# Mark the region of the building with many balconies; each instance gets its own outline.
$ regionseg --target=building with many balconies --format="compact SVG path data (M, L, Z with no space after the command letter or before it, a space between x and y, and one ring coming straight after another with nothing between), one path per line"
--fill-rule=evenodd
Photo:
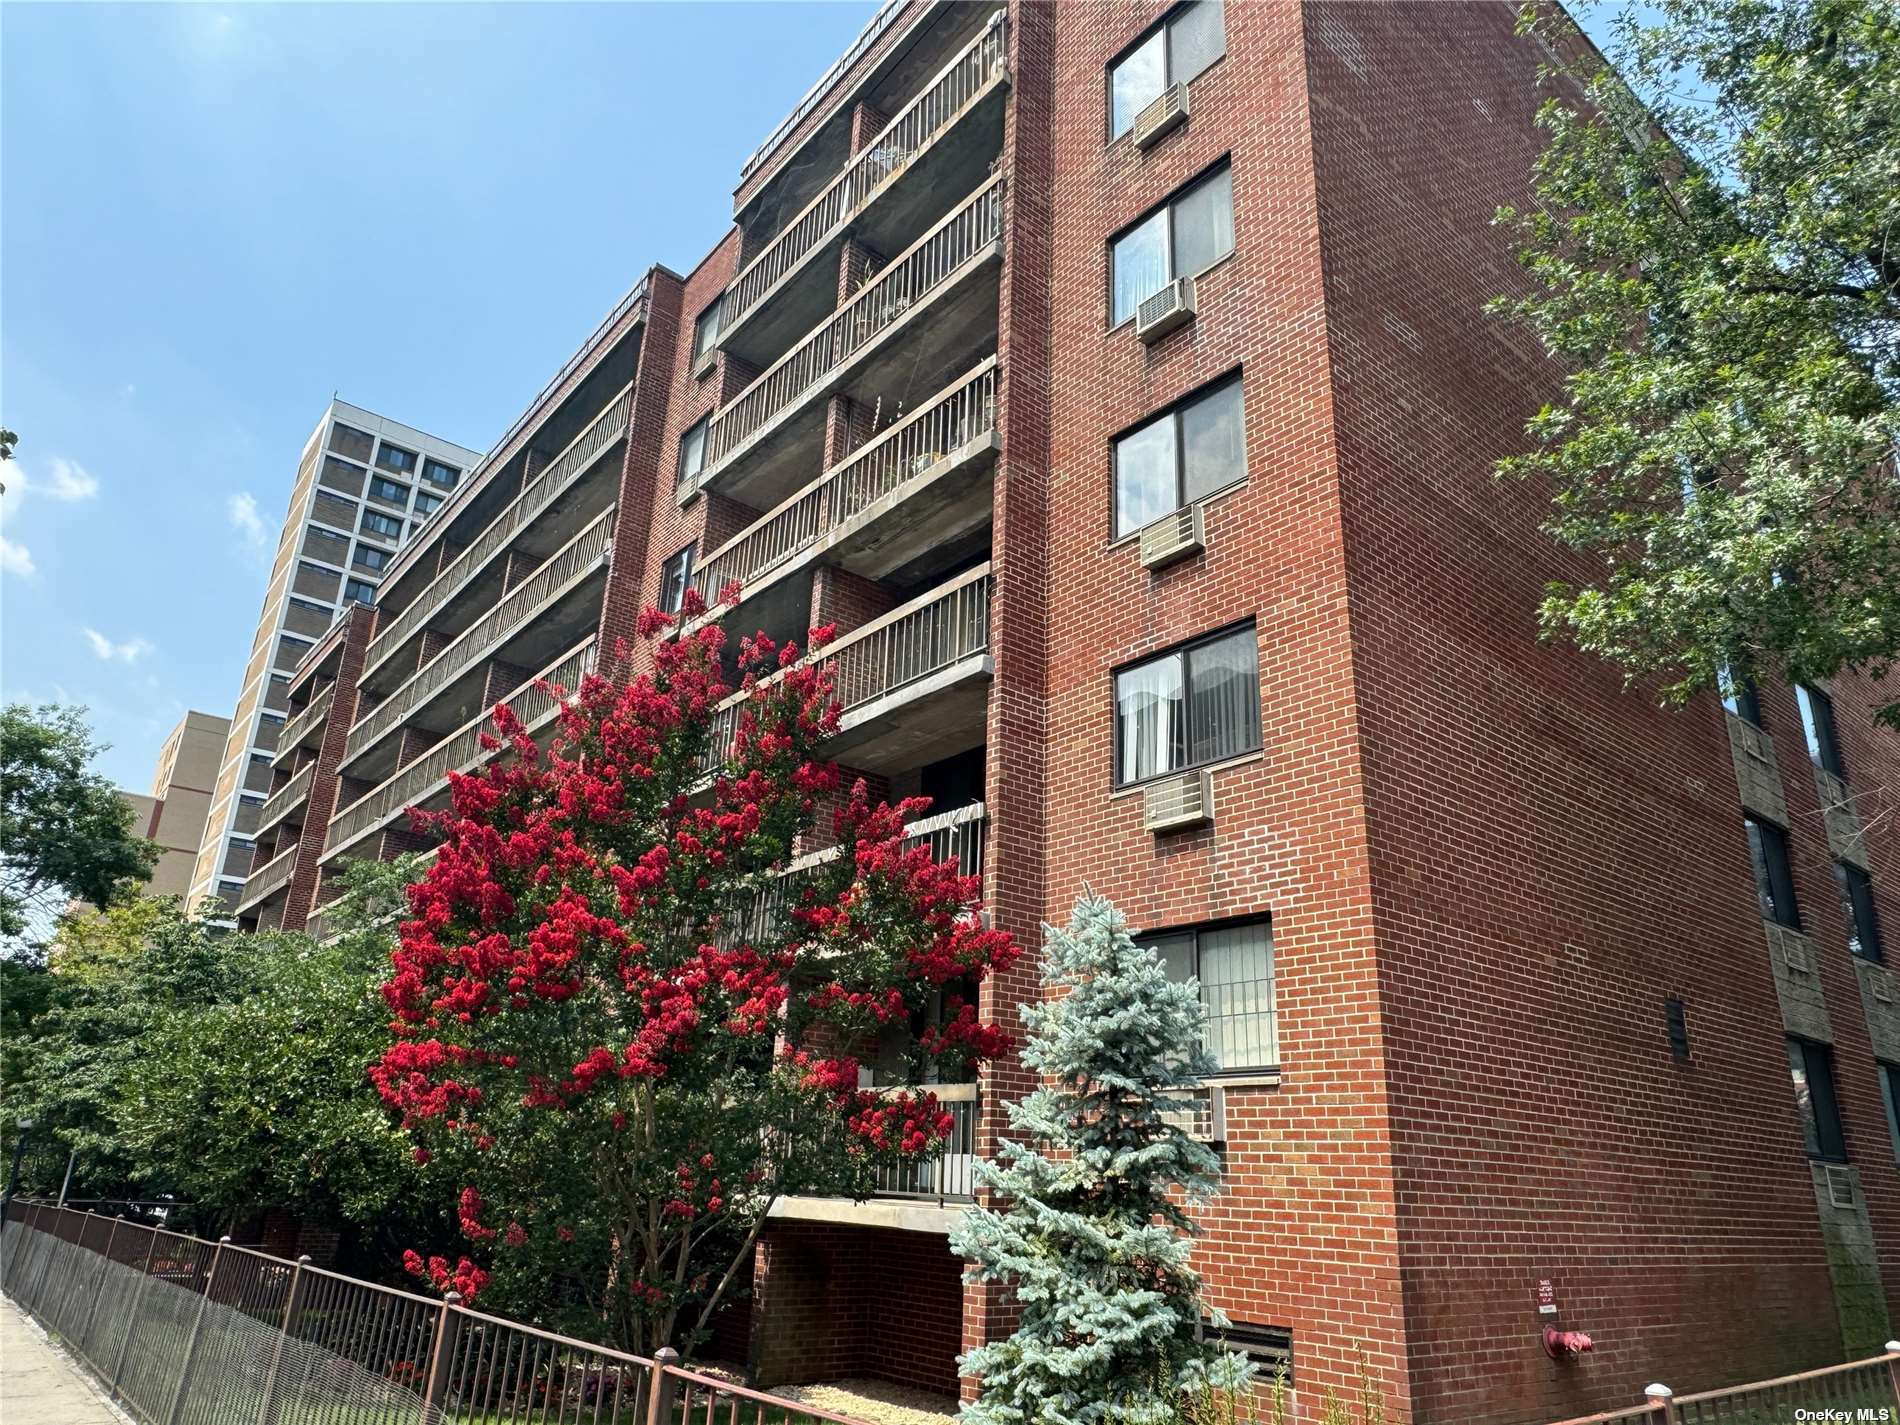
M198 910L214 899L230 912L254 864L255 850L271 785L271 767L287 710L287 685L292 671L343 612L372 601L386 565L449 497L479 454L333 397L302 451L243 679L189 881L188 906Z
M1228 1170L1196 1251L1231 1341L1291 1371L1303 1419L1365 1366L1414 1421L1536 1421L1625 1398L1653 1377L1712 1385L1821 1363L1886 1339L1900 1233L1900 1016L1878 940L1900 865L1856 800L1900 781L1900 757L1855 680L1676 713L1657 709L1593 662L1534 637L1539 586L1573 566L1540 532L1540 493L1490 479L1559 373L1480 306L1522 280L1491 213L1525 195L1541 54L1506 4L889 3L740 172L730 233L686 275L653 267L386 570L375 601L324 633L293 669L241 921L318 929L342 862L420 848L405 811L444 803L449 772L478 766L483 709L507 698L533 728L555 711L534 684L606 666L644 604L741 587L705 617L784 638L835 621L836 758L886 792L933 799L915 834L981 873L994 919L1030 944L1086 884L1114 899L1174 972L1199 980L1219 1069L1193 1115ZM753 1295L720 1332L765 1383L865 1374L955 1391L957 1351L1009 1327L1007 1294L963 1284L945 1238L1028 1075L1009 1060L943 1092L958 1126L937 1160L892 1177L873 1201L784 1200L757 1244ZM985 1014L1007 1023L1040 991L1032 962L985 986ZM1595 1337L1588 1359L1550 1359L1541 1332L1551 1322Z

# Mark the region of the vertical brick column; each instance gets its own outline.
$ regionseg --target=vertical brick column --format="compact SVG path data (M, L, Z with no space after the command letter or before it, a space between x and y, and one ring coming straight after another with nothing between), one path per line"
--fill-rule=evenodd
M1027 951L1012 970L984 982L980 1012L1021 1040L1020 1004L1037 1000L1040 929L1045 907L1046 706L1050 340L1050 309L1055 7L1017 0L1009 6L1013 95L1005 125L1004 165L1009 173L1004 214L1005 252L999 303L998 353L1003 375L998 389L997 426L1002 445L994 482L993 586L989 633L995 669L988 705L985 882L993 924L1017 937ZM1033 1078L1013 1055L985 1066L980 1075L981 1106L975 1151L993 1157L1005 1121L1001 1104L1030 1090ZM966 1350L1008 1332L1016 1312L1006 1290L994 1285L965 1286L962 1341Z
M361 675L365 650L374 627L375 610L358 604L342 615L345 627L331 706L325 717L292 874L287 890L281 923L284 929L302 930L314 903L319 880L318 860L323 852L327 829L336 805L340 767L357 703L357 682Z
M523 453L522 469L518 489L523 491L549 463L551 456L537 446L529 446Z
M538 569L543 561L537 556L517 548L511 548L505 555L502 586L504 594L515 589Z
M854 156L863 151L869 144L890 122L890 116L876 106L864 101L859 101L852 110L850 145L851 152Z
M434 571L438 576L458 559L465 550L465 546L443 538L438 544Z
M837 304L842 307L864 286L869 279L886 265L887 260L884 255L854 238L847 238L839 254L838 271Z

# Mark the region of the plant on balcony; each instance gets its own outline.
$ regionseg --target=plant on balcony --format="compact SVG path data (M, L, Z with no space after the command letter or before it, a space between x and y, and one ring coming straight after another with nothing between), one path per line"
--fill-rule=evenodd
M752 1247L773 1203L785 1193L870 1194L878 1172L931 1152L952 1120L920 1083L929 1067L954 1074L1007 1045L965 1002L939 1024L922 1027L931 999L1012 960L1013 942L971 917L981 884L906 842L904 825L924 804L871 805L861 785L840 798L840 772L816 752L838 717L826 673L761 635L740 648L746 701L729 749L711 748L711 714L722 698L720 630L653 642L652 670L623 684L590 675L564 710L549 746L538 746L505 707L495 710L497 760L483 773L452 777L452 807L419 818L444 838L436 860L414 887L385 990L395 1037L371 1076L418 1144L463 1185L458 1208L468 1256L409 1259L409 1270L434 1285L642 1352L670 1343L689 1351L745 1279ZM862 1089L856 1051L896 1031L905 1035L906 1088ZM787 871L829 805L842 854ZM671 621L649 609L640 632L652 639ZM690 593L683 618L704 609Z
M1014 1335L970 1351L961 1361L963 1372L981 1378L980 1396L962 1412L969 1425L1095 1425L1170 1425L1213 1391L1232 1394L1250 1383L1251 1365L1204 1334L1205 1309L1189 1258L1193 1225L1185 1204L1210 1196L1220 1176L1217 1156L1178 1125L1182 1101L1214 1066L1202 1046L1204 1014L1195 984L1171 982L1153 951L1134 943L1119 912L1104 898L1079 899L1067 931L1047 928L1043 974L1045 1000L1022 1009L1030 1033L1021 1058L1042 1077L1041 1087L1007 1107L1012 1131L994 1161L978 1163L977 1180L1006 1201L1003 1209L972 1208L951 1235L951 1247L970 1262L971 1281L1007 1283L1023 1312Z

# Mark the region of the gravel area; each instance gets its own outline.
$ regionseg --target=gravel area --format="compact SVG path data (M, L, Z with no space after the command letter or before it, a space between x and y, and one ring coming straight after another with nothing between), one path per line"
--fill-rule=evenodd
M813 1407L879 1425L945 1425L955 1419L958 1406L956 1398L876 1379L849 1379L832 1383L779 1387L772 1392Z

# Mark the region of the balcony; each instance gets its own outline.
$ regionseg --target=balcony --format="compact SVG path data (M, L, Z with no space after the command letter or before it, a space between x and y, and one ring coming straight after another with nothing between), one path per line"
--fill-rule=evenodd
M279 892L287 888L295 868L298 846L295 841L270 861L254 869L246 880L232 913L240 915L254 913Z
M563 538L583 511L573 512L567 520L536 521L539 516L625 434L631 417L631 384L623 388L590 424L491 523L475 541L421 590L416 599L371 640L365 654L362 683L366 688L388 678L390 657L426 626L447 624L452 632L457 618L466 614L475 577L497 560L517 534L533 522L542 537Z
M991 566L986 562L835 641L810 660L829 667L841 715L837 733L826 743L826 755L866 772L889 772L909 769L979 744L986 739L985 717L992 664L987 647ZM705 769L715 773L731 745L748 693L731 696L715 710Z
M313 737L320 742L321 732L334 701L335 685L333 684L319 692L304 709L288 718L281 729L276 748L276 763L285 764L294 753Z
M532 667L549 645L566 645L598 620L598 585L604 583L616 516L611 507L418 671L383 702L362 716L349 732L342 765L355 777L374 777L393 771L397 755L391 736L407 724L462 723L485 705L486 662L491 657Z
M995 433L996 360L992 357L713 553L696 573L695 583L709 599L734 580L742 584L742 599L821 557L873 580L900 574L908 583L928 576L954 555L961 542L991 521L990 486L997 448Z
M904 249L923 231L941 194L966 192L981 179L1001 146L1008 35L1000 19L966 46L729 285L725 293L718 347L756 365L774 360L799 333L812 327L834 306L837 292L837 253L847 235L884 254Z
M491 754L480 747L480 736L489 726L488 708L476 717L358 801L339 811L330 821L322 860L329 861L355 842L387 825L394 817L443 793L450 771L471 771ZM531 732L552 721L557 705L552 695L535 685L543 681L573 690L591 666L596 641L592 637L528 680L505 700Z
M264 803L258 819L259 834L285 820L286 816L303 804L307 797L314 778L317 763L313 761L281 788L271 794Z
M818 467L822 458L827 397L842 394L870 407L899 406L917 392L934 392L994 348L1005 177L998 173L875 276L851 299L715 415L709 431L708 463L696 483L677 492L683 500L702 487L758 507L771 507L796 487L797 472Z

